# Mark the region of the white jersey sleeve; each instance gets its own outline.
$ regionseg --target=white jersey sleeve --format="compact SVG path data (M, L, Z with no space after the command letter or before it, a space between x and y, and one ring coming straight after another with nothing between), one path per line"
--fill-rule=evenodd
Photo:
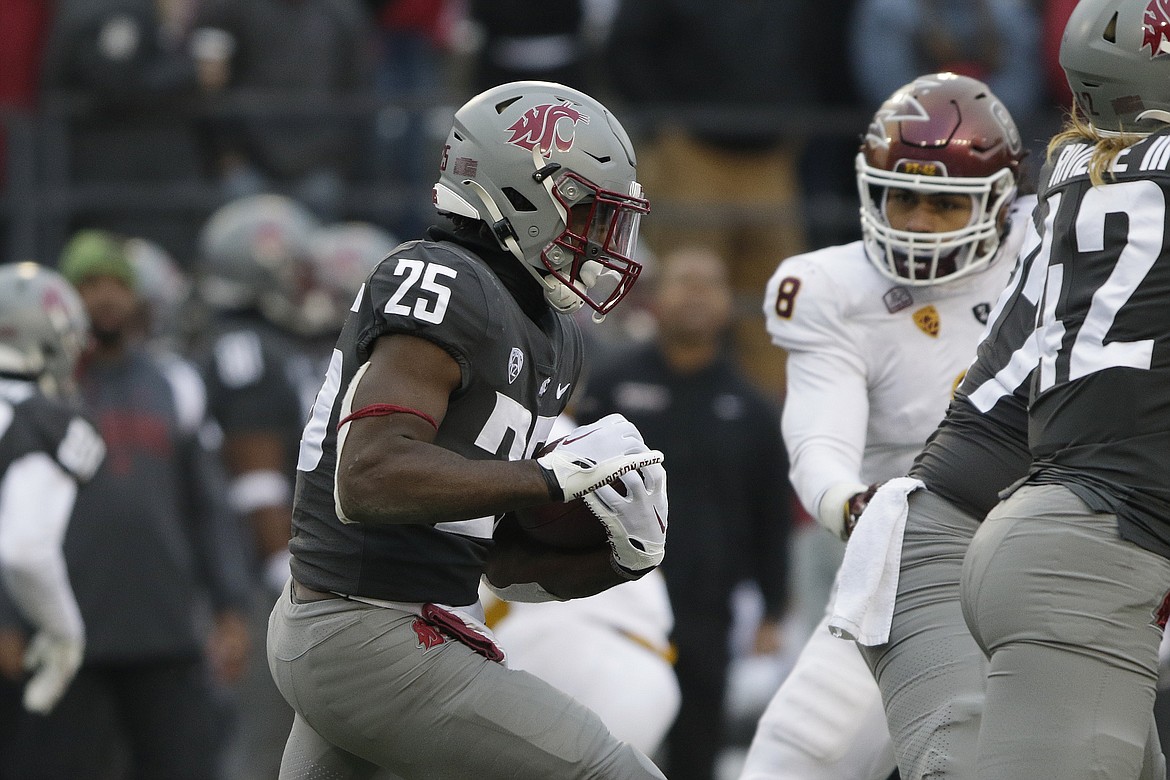
M59 638L80 640L84 633L82 618L69 581L63 550L64 539L77 491L76 480L47 453L30 453L9 466L0 482L0 572L11 597L18 608L37 628Z
M865 445L869 407L866 364L862 341L847 314L851 290L841 289L836 279L824 269L826 263L842 262L837 248L791 258L779 266L767 285L764 307L768 331L773 343L787 351L787 388L781 426L790 461L790 479L803 506L833 533L841 533L837 494L847 490L849 496L865 488L859 477ZM821 513L821 505L831 491L833 507Z

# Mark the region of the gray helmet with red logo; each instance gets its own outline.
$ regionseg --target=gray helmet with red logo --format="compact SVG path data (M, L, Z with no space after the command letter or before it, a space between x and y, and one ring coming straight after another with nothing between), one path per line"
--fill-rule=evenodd
M1062 37L1059 59L1081 112L1093 127L1104 136L1125 133L1149 134L1170 122L1170 4L1163 0L1081 0L1072 11Z
M339 331L351 309L358 291L370 273L399 243L396 237L370 222L346 221L323 226L314 233L310 242L310 254L314 269L314 283L330 313L330 330Z
M57 272L34 262L20 262L0 266L0 374L36 379L43 390L49 395L64 395L74 391L74 368L88 337L89 322L83 303L73 286Z
M921 286L954 280L981 271L993 262L1004 228L1004 216L1016 196L1019 168L1024 152L1018 129L1006 108L982 81L949 72L923 76L897 90L877 111L866 132L856 163L861 206L861 226L868 257L881 274L904 285ZM894 229L886 216L886 200L891 190L909 190L926 194L946 193L970 196L973 205L969 223L960 229L941 233L925 233Z
M199 293L209 306L218 311L240 311L254 308L274 324L295 333L314 334L325 325L314 316L313 306L306 306L306 297L312 290L312 268L310 256L310 239L321 224L303 205L287 197L273 194L260 194L235 199L216 210L202 228L199 239Z
M636 179L636 159L630 140L619 122L601 103L577 90L551 82L525 81L496 86L471 99L457 111L440 162L440 175L433 191L437 210L481 220L488 224L500 245L520 260L541 281L550 304L562 311L573 311L585 303L604 315L625 296L641 269L634 260L640 217L650 208Z

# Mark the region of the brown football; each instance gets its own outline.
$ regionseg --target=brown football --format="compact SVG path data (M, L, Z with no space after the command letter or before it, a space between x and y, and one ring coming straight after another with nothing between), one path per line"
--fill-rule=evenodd
M564 502L553 502L515 511L518 524L528 536L551 547L563 550L589 550L607 544L607 536L603 525L581 497ZM544 444L536 450L535 457L540 457L555 447L561 439L557 439Z
M564 550L589 550L607 544L607 536L603 525L583 499L579 498L564 502L554 502L515 511L518 524L528 536L553 548Z

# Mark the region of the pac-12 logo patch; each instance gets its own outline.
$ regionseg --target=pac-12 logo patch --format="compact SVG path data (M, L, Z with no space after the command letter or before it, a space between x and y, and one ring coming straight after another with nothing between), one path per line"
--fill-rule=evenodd
M991 305L985 301L972 307L972 312L974 316L980 324L986 325L988 321L991 309Z
M560 152L567 152L573 146L576 124L589 124L589 117L573 106L572 101L565 100L558 104L547 104L536 106L528 110L514 123L507 129L512 134L507 142L528 150L538 148L542 156L549 157L553 148Z
M514 346L510 352L508 364L508 376L509 384L513 383L517 379L523 368L524 360L524 355L520 348Z
M892 287L882 297L888 312L892 314L905 309L913 305L913 298L909 290L904 287Z

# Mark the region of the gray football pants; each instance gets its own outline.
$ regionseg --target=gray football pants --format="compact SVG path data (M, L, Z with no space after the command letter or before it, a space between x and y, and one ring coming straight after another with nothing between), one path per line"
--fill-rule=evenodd
M976 757L983 710L988 664L981 648L970 635L960 607L959 583L964 558L980 521L936 495L922 489L910 494L897 596L889 643L861 649L880 686L902 780L973 780L977 778ZM1141 780L1160 780L1166 776L1164 762L1150 711Z
M380 766L403 778L428 780L590 778L625 780L666 779L642 753L613 737L594 713L535 676L486 659L452 638L427 648L412 628L414 614L340 599L294 604L286 588L271 615L268 638L269 662L276 684L296 712L280 773L281 780L354 780L373 777Z
M1064 486L1023 486L993 510L973 537L960 579L961 606L972 634L990 660L977 763L980 780L1074 780L1139 778L1150 760L1149 738L1158 672L1158 649L1162 634L1154 618L1170 585L1170 561L1120 538L1115 514L1096 513Z

